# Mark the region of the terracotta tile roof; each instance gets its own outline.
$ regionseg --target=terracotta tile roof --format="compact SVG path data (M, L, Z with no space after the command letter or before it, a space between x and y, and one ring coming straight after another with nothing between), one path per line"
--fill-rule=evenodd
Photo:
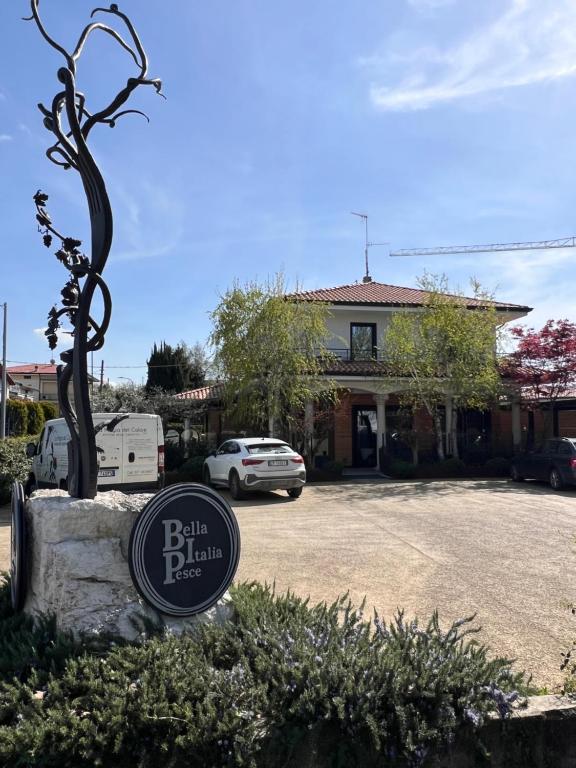
M333 359L324 364L323 369L323 373L327 375L338 376L345 376L349 375L358 376L386 376L389 372L386 362L373 360L359 361Z
M26 364L24 365L20 365L7 367L7 372L13 374L25 374L56 375L57 369L56 364Z
M307 301L320 301L335 304L370 304L384 306L423 306L430 292L419 289L396 286L372 281L367 283L358 283L330 288L305 291L291 294L287 297ZM508 310L529 312L533 309L527 306L493 301L493 303L497 310L503 311ZM483 302L473 298L466 298L468 307L482 306Z
M15 383L13 379L11 377L9 373L9 369L7 367L6 369L6 378L7 384L13 386ZM1 387L1 382L3 366L0 363L0 385Z
M175 398L179 399L199 401L197 402L212 400L216 400L221 398L223 393L223 386L220 382L215 384L175 394Z

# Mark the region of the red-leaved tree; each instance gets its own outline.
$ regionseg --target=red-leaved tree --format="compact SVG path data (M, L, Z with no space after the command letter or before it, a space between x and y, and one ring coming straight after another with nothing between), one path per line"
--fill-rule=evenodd
M524 403L532 407L538 407L545 401L551 406L546 415L550 415L557 400L569 393L570 389L576 387L576 324L565 319L559 320L549 319L540 330L518 326L511 329L511 334L518 342L516 350L509 354L501 364L501 374L519 387Z

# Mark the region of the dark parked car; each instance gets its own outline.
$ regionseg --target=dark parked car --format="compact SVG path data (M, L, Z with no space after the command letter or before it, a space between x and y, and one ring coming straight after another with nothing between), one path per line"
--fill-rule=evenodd
M528 478L548 481L554 490L559 490L565 485L576 485L576 437L572 438L556 438L547 440L541 449L516 456L512 461L511 470L512 480L521 481Z

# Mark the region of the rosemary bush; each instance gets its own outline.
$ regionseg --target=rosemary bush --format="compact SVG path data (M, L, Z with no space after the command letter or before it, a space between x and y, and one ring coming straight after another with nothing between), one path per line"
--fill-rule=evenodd
M425 766L463 729L472 733L492 711L506 718L513 702L525 688L524 676L512 673L507 659L488 659L486 649L474 642L469 618L442 630L436 615L423 627L399 614L388 624L377 615L370 622L343 597L331 605L311 606L291 593L278 596L268 587L252 584L233 588L236 622L221 626L202 626L194 636L177 637L153 632L142 644L91 642L82 646L56 633L48 621L38 631L20 617L9 616L5 595L0 597L0 766L159 768L318 766ZM30 652L12 657L10 638Z

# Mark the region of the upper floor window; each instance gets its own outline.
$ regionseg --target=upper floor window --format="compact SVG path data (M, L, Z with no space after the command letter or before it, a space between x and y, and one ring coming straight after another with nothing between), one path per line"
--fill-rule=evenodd
M352 360L365 360L376 359L377 355L376 340L376 323L351 323L350 330L350 352Z

